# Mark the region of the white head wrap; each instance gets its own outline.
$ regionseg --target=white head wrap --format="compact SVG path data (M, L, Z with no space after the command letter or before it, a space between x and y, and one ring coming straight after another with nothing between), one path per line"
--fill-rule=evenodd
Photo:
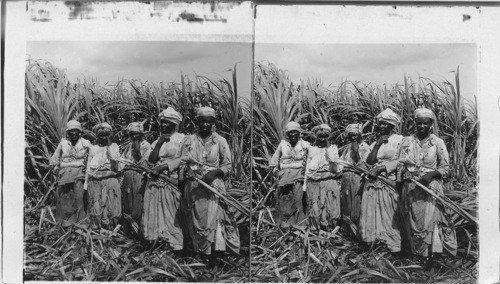
M302 132L302 130L299 123L291 121L292 122L288 122L285 128L285 133L287 133L291 131L295 131Z
M203 116L207 117L211 117L216 118L216 114L214 109L210 107L199 107L196 112L196 116L197 118Z
M82 129L81 125L78 121L74 120L70 120L66 125L66 131L68 131L74 129L79 129L77 130L82 131Z
M361 134L362 132L362 124L358 123L353 123L355 124L349 124L346 128L346 133L350 133Z
M96 134L102 130L105 130L110 132L112 131L112 127L107 123L106 122L98 124L93 127L93 132Z
M182 121L182 115L181 115L171 107L169 107L163 111L159 114L159 118L161 119L165 119L177 125Z
M387 108L378 115L377 118L379 121L383 121L393 125L396 126L401 122L401 120L399 116L394 112L391 109Z
M328 132L332 132L331 127L326 124L321 124L319 125L314 127L312 130L314 133L318 132L320 130L327 130Z
M430 118L434 120L434 114L432 110L425 108L417 108L414 112L414 117L415 119L420 117L423 118Z
M139 122L131 122L127 127L127 131L130 132L138 132L143 133L144 129L143 130L143 125Z

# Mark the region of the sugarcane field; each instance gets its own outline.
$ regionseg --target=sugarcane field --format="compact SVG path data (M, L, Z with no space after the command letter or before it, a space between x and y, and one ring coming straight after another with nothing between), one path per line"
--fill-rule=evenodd
M297 82L291 80L286 71L269 62L254 63L253 97L249 98L238 94L237 63L231 71L231 78L180 75L175 82L157 84L138 80L123 80L102 86L97 79L86 77L71 82L63 69L45 60L27 60L25 78L24 281L254 282L385 283L471 283L477 281L478 246L477 221L477 159L478 123L476 102L461 96L459 68L453 82L404 77L404 85L395 85L390 88L346 80L334 88L313 80Z
M120 81L111 86L101 86L96 79L69 81L64 70L46 61L28 60L26 68L25 212L24 267L24 280L66 281L243 282L249 280L249 251L251 135L250 102L238 96L236 79L237 65L232 71L232 79L197 77L193 79L180 73L178 82L157 85L137 80ZM201 132L207 141L206 147L197 137ZM182 192L194 193L189 197Z
M326 87L318 80L304 78L301 82L291 81L287 71L269 62L255 62L252 187L251 268L252 282L378 283L476 283L478 254L477 213L477 154L478 124L476 103L460 95L460 70L456 69L454 81L440 81L423 78L414 79L404 76L404 84L390 87L345 80L337 87ZM425 137L421 144L415 140Z

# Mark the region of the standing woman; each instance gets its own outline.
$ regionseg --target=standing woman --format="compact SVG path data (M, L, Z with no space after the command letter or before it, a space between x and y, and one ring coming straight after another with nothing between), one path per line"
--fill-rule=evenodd
M215 110L209 107L201 107L197 110L196 121L198 128L196 134L186 136L182 146L181 171L181 178L183 182L186 201L187 223L195 251L209 256L214 252L222 252L228 249L238 255L240 247L239 232L235 221L229 214L226 205L220 201L216 195L190 177L198 175L206 183L217 190L225 193L226 187L223 179L228 177L231 169L232 157L227 140L212 130L216 119Z
M111 228L115 226L121 216L121 193L120 184L118 180L120 154L118 145L111 142L112 127L107 123L101 123L94 126L93 130L96 135L96 145L90 146L87 168L85 189L88 189L91 216L95 218L99 225L103 225L104 227Z
M337 180L340 176L337 170L337 163L339 159L337 145L329 145L329 138L331 133L331 129L327 124L322 124L313 128L316 139L314 146L309 148L305 173L305 181L303 187L305 193L307 189L307 207L309 215L309 225L312 230L317 231L320 229L327 231L331 231L340 219L340 187Z
M403 183L402 195L405 210L403 218L412 253L423 257L427 257L432 254L440 254L446 251L455 256L457 252L457 243L456 234L452 220L442 206L430 195L410 181ZM414 113L416 132L403 140L399 153L400 168L408 172L410 176L433 191L443 194L443 180L449 174L449 155L444 141L430 131L435 120L435 115L431 110L424 108L418 108Z
M182 250L184 241L182 229L182 222L180 215L181 192L177 189L178 170L180 159L181 144L185 135L177 132L177 127L182 120L182 116L172 108L169 107L159 114L161 136L151 145L153 149L149 157L149 163L153 165L144 195L144 208L142 220L142 226L144 238L149 241L154 241L158 239L166 240L174 252ZM171 176L170 182L165 178L160 176L162 174Z
M86 160L91 143L87 140L81 137L82 129L81 125L78 121L72 120L66 124L66 138L62 138L49 163L53 167L53 171L58 177L58 185L56 193L57 202L56 209L56 221L63 224L70 223L76 223L84 219L87 215L84 203L84 187Z
M344 169L341 181L341 202L342 214L350 218L353 223L357 225L359 220L361 204L361 197L359 193L362 185L362 180L361 176ZM366 142L362 141L362 125L356 123L354 124L349 124L346 128L346 132L348 144L345 147L340 159L352 165L357 166L364 163L370 151L369 145Z
M377 116L378 121L377 130L379 137L377 141L370 145L370 152L366 160L367 164L373 166L363 192L361 204L361 212L359 224L360 234L362 241L369 243L379 240L386 244L388 248L391 252L399 252L401 249L401 241L398 205L398 195L396 191L375 178L380 175L394 181L396 181L395 168L386 166L397 159L397 155L400 143L403 137L395 133L394 129L400 122L400 117L390 109L386 109Z
M137 224L141 224L143 205L143 195L146 183L142 173L125 164L123 171L123 179L121 184L123 213L131 215L131 217ZM144 166L147 166L147 161L151 152L151 146L147 141L143 139L143 125L139 122L132 122L127 127L128 135L131 141L125 145L121 158L129 162ZM131 232L131 228L127 227L126 230Z
M282 226L287 226L291 224L296 225L302 223L306 218L305 209L303 205L303 185L306 159L308 151L310 147L310 143L301 139L301 126L296 122L289 122L285 127L286 140L281 141L270 161L268 166L273 167L273 175L277 176L278 182L278 188L276 194L276 201L275 218L277 223Z

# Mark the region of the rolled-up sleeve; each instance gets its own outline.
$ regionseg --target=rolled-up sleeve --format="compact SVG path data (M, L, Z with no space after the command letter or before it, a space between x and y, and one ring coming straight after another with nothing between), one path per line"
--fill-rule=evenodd
M117 144L113 143L107 149L107 154L110 161L118 161L120 158L119 148Z
M335 163L339 161L338 149L336 145L330 145L332 146L328 147L327 152L326 150L327 160L331 163Z
M232 157L229 146L226 140L227 139L225 139L221 137L218 142L219 144L219 150L220 166L219 168L223 171L225 175L229 173L231 171L232 161Z
M449 154L447 150L446 146L443 140L439 139L437 143L437 171L441 173L442 178L447 178L449 174L450 169L450 165Z
M281 154L282 144L280 143L277 148L270 161L269 162L269 166L272 167L278 167L279 165L279 160L281 156Z
M116 143L112 143L107 149L107 156L110 162L111 168L111 170L115 171L119 171L120 169L119 164L120 158L119 147Z
M152 147L151 146L148 142L144 141L141 144L140 150L141 152L142 160L148 160L149 156L152 151Z
M49 165L56 166L60 165L60 161L62 153L62 142L60 142L57 147L49 162Z
M384 162L385 167L387 173L391 173L396 171L398 167L400 159L401 159L402 155L401 151L404 147L405 144L408 143L407 137L403 137L396 145L396 153L393 158Z
M359 145L359 152L358 150L360 157L360 161L358 163L366 161L366 159L371 150L370 151L370 147L367 143L363 142Z
M173 171L178 170L181 164L183 148L183 142L185 141L184 139L177 142L180 144L171 146L174 147L177 151L174 157L171 157L162 162L163 164L167 164L169 169L169 171Z

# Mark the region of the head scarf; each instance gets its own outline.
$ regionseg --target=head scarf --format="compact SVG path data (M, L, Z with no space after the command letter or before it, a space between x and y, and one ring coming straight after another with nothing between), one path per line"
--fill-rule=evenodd
M417 108L414 112L414 119L419 118L430 118L434 120L434 114L432 110L425 108Z
M391 109L387 108L378 115L377 118L379 121L383 121L393 125L396 126L401 122L401 120L399 116L394 112Z
M169 107L163 111L159 114L159 118L161 119L165 119L177 125L182 121L182 115L181 115L171 107Z
M196 114L196 118L203 116L207 117L211 117L216 118L216 114L214 109L210 107L201 107L197 109Z
M331 127L326 124L321 124L319 125L314 127L312 130L315 134L319 131L322 130L327 130L328 132L332 132Z
M362 134L362 124L358 123L353 123L355 124L349 124L346 128L346 133Z
M292 122L288 122L285 128L285 133L289 133L291 131L296 131L301 132L301 128L299 123L291 121Z
M93 127L93 131L96 135L101 131L106 131L110 133L111 133L112 129L112 127L107 123L106 122L98 124Z
M82 131L82 129L81 125L78 121L74 120L70 120L66 125L66 131L68 131L74 129L79 129L77 130Z
M144 129L143 130L143 125L139 122L131 122L127 127L127 131L130 132L136 132L143 133Z

